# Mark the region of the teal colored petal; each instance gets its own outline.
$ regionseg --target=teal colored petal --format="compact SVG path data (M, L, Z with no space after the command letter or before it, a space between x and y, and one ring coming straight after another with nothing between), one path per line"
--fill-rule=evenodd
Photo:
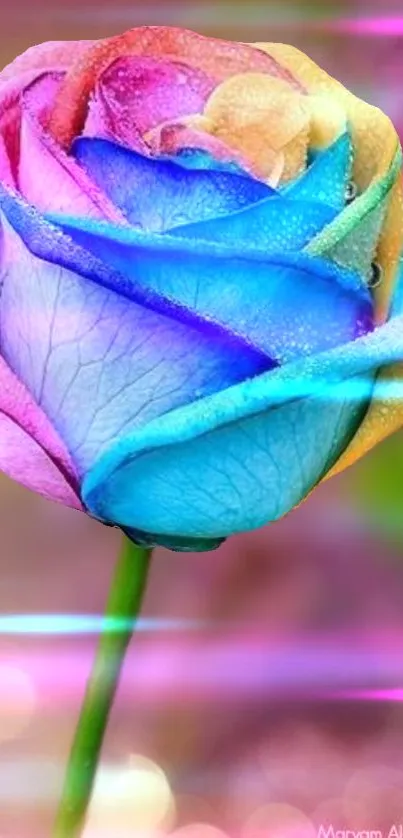
M390 200L390 193L360 220L358 224L350 229L335 245L330 247L326 253L326 257L348 269L358 271L365 281L369 283L371 278L372 264L376 257L377 246Z
M84 478L83 500L92 513L121 525L148 532L184 538L215 538L254 528L281 517L302 500L338 458L359 426L371 395L374 376L378 366L403 359L403 317L398 317L375 332L344 347L298 361L161 417L116 444Z
M123 527L122 529L130 540L139 545L152 549L155 547L160 546L176 552L208 552L219 548L225 539L221 538L194 538L175 536L171 536L146 533L142 531Z
M255 249L263 248L267 254L301 250L313 237L334 220L336 212L332 207L313 201L308 202L292 200L279 196L275 196L252 205L241 211L207 221L171 228L169 234L176 236L210 242L222 242L231 245L236 242L238 247L250 248L252 242Z
M156 292L210 320L218 323L282 363L345 343L372 329L372 297L358 274L306 253L283 252L272 254L260 249L244 247L235 240L232 246L219 242L206 243L199 240L143 232L84 219L52 216L50 220L70 236L74 241L115 270L125 279L129 278L146 291Z
M400 263L398 275L394 292L392 300L391 313L391 317L395 317L403 313L403 258Z
M392 190L400 175L402 163L402 151L399 145L389 170L380 178L374 179L367 189L360 195L336 217L334 221L320 233L306 246L305 251L313 255L327 258L351 270L358 271L365 281L369 280L371 263L375 255L380 232L390 199Z
M318 152L310 166L302 176L291 185L282 190L282 194L294 200L320 202L333 208L338 213L345 208L347 187L351 174L353 158L353 151L350 135L346 132L338 138L326 151Z

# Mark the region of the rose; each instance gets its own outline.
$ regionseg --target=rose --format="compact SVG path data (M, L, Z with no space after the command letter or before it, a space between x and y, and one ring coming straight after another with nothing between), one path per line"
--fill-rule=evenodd
M145 27L99 42L51 43L29 49L0 74L0 205L2 226L0 324L1 343L0 466L6 473L48 497L85 510L102 521L120 526L136 540L184 549L212 547L229 534L263 525L295 507L322 478L348 465L402 422L400 389L403 332L396 284L403 231L400 177L401 153L396 133L385 114L357 99L296 49L276 44L250 45L214 40L180 29Z

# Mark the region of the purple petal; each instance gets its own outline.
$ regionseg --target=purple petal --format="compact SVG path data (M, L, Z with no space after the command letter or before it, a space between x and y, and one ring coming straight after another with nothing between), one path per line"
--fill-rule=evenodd
M11 162L8 153L5 140L0 132L0 181L8 186L13 187L15 186L15 182L14 177L11 166Z
M98 218L107 218L122 222L122 216L70 156L65 153L46 131L43 126L50 107L58 90L63 74L47 73L38 79L24 91L22 103L20 150L18 177L19 189L26 199L40 210L48 212L51 206L56 211L66 212L69 208L80 216Z
M16 377L1 357L0 360L0 469L10 477L48 498L78 509L82 508L77 492L77 479L75 470L67 451L46 416L34 401L26 389Z
M37 258L30 253L9 223L4 219L4 279L0 308L0 327L2 351L7 361L46 413L65 442L80 472L85 472L109 444L127 430L132 429L169 410L227 387L272 367L272 360L222 330L215 332L213 324L180 320L173 314L159 312L148 307L139 304L103 287L79 274ZM59 240L64 238L42 219L42 226L37 225L36 238L44 245L47 235L53 249L52 261L63 251ZM84 272L92 258L84 252L82 260ZM22 223L29 225L29 210Z

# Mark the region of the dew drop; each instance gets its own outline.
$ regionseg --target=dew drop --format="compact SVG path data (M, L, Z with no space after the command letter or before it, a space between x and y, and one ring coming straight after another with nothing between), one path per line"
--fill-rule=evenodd
M346 204L349 204L353 202L357 196L358 190L356 185L353 181L349 181L346 188L345 194L345 198Z
M370 289L375 289L381 284L382 280L382 270L378 263L372 261L371 268L371 272L369 280L368 285Z

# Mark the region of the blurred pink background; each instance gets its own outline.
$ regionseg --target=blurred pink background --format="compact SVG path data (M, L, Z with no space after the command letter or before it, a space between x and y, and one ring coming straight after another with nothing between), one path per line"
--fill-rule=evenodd
M324 824L339 830L388 830L403 823L403 439L397 435L340 478L322 487L288 518L252 535L236 538L212 554L182 555L156 550L142 621L130 650L104 748L102 765L85 838L313 838ZM63 771L95 645L96 617L102 612L119 543L119 533L44 501L1 477L0 492L0 838L48 838ZM48 40L102 37L145 23L188 26L204 33L246 41L277 40L297 45L360 96L386 110L403 136L403 10L400 2L378 4L366 2L197 2L190 0L136 4L131 0L56 3L16 0L2 8L0 46L3 65L33 43Z

